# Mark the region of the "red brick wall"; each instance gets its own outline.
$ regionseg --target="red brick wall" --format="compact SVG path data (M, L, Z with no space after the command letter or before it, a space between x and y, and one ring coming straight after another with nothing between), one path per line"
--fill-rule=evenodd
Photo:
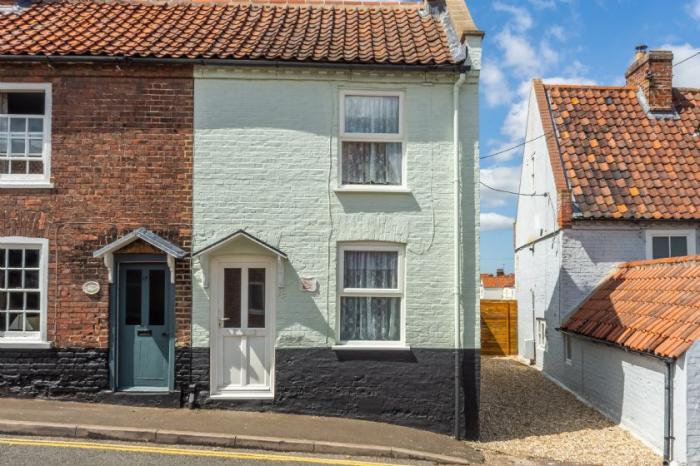
M626 73L627 85L637 88L641 88L652 111L670 111L673 107L673 96L672 85L673 67L672 63L673 59L673 54L669 51L651 51L643 54L629 67Z
M102 261L91 258L94 250L141 226L150 229L188 251L191 245L192 193L193 85L191 66L183 66L47 65L4 65L0 66L0 82L51 82L53 96L51 174L54 189L0 189L0 236L16 235L48 238L50 251L48 297L48 338L59 347L108 347L109 327L109 302L107 270ZM190 345L191 288L189 258L177 261L176 296L177 346ZM101 285L102 291L92 298L81 291L83 282L96 279Z

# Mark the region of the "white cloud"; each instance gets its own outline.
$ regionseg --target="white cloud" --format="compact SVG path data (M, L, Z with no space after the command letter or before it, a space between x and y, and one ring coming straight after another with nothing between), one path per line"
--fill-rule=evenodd
M514 219L510 217L496 213L490 212L485 213L481 213L480 218L480 227L481 231L507 230L511 230L513 226Z
M482 168L480 171L480 180L484 183L494 188L507 191L518 192L520 179L520 172L521 170L519 166L500 166L491 168ZM501 207L507 205L509 201L513 199L515 195L494 191L481 185L480 190L481 201L483 205L490 207Z
M700 56L696 56L673 68L673 83L674 87L689 87L700 88ZM700 46L697 47L687 43L679 45L665 44L657 48L659 49L672 51L674 55L674 63L677 63L700 52ZM700 0L697 0L698 13L700 14Z
M506 77L500 68L491 60L486 60L482 67L480 78L487 104L493 106L506 104L511 101L512 94Z
M519 32L523 32L531 28L533 24L533 19L529 12L525 8L497 1L492 4L494 11L505 12L511 14L512 18L508 21L507 26L514 28Z
M694 0L687 4L686 8L689 13L696 21L700 21L700 0Z

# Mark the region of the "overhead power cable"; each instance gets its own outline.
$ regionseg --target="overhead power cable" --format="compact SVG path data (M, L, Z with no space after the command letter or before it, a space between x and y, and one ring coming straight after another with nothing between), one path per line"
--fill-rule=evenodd
M673 67L679 66L681 64L686 62L699 55L700 55L700 51L699 51L688 57L680 61L673 65Z
M520 193L512 191L495 188L487 184L480 180L480 184L489 189L498 192L505 193L518 196L531 197L548 197L547 193L540 194L534 193L528 194Z
M493 153L483 156L479 157L480 160L486 159L500 155L506 153L523 146L530 142L532 142L547 136L554 133L550 131L529 140L526 140L521 143Z

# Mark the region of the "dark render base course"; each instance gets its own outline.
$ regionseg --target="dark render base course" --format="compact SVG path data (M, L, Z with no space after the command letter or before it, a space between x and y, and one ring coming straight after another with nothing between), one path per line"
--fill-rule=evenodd
M177 348L175 369L176 405L216 409L232 409L349 417L386 422L454 435L454 351L445 349L414 349L409 352L379 351L333 351L327 348L303 349L276 349L276 386L275 399L270 401L230 401L209 399L209 350L205 348ZM173 406L171 397L119 397L109 393L109 355L106 349L67 349L19 350L1 349L0 354L0 396L41 397L160 406ZM478 438L479 350L462 350L460 429L462 437L473 439Z
M193 376L190 384L196 384L196 406L205 408L254 410L348 417L386 422L448 434L454 434L454 351L445 349L414 349L410 351L333 351L327 348L303 349L276 349L275 388L275 401L260 401L248 400L234 401L209 399L209 353L207 348L192 348L192 364ZM462 394L460 422L461 437L474 439L478 438L479 350L462 350Z

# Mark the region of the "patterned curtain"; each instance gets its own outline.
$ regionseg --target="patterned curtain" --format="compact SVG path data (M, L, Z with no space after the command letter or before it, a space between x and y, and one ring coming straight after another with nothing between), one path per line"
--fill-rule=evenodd
M372 133L397 134L399 131L399 98L396 96L345 96L345 132L350 133Z
M346 142L342 146L343 153L342 164L342 181L343 185L356 184L400 185L402 181L402 143Z
M395 297L341 297L341 340L375 340L395 341L400 339L400 316L401 298ZM344 251L344 288L381 289L398 289L398 253L383 251Z

